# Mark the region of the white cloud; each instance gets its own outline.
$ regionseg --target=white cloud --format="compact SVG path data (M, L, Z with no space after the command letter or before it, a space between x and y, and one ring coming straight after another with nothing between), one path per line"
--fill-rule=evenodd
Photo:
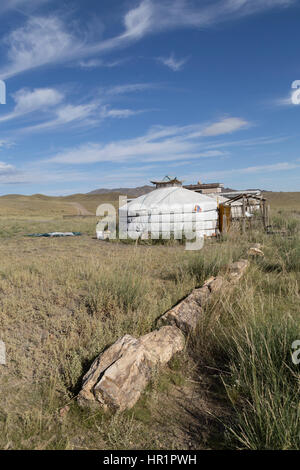
M157 60L174 71L180 71L188 60L188 58L178 59L175 58L174 54L172 54L168 57L159 57Z
M282 171L295 169L300 167L300 165L295 164L290 162L281 162L279 163L267 165L262 165L250 167L245 168L241 170L240 171L244 174L254 173L264 171Z
M67 104L58 108L55 112L54 118L31 126L24 127L21 131L28 133L40 131L46 131L55 129L64 130L66 125L79 126L81 127L86 126L90 127L93 126L98 125L106 118L115 118L119 119L126 118L148 111L146 110L142 110L120 109L110 108L109 105L103 104L99 101L94 101L96 102L78 105L73 105Z
M49 161L65 164L76 164L102 162L107 161L124 162L141 160L149 162L170 161L182 160L221 156L227 153L214 149L205 149L205 137L209 135L220 135L239 130L246 125L246 121L236 118L228 118L215 124L208 126L204 126L200 124L178 127L162 127L157 126L150 129L150 131L143 136L132 139L111 142L106 144L98 143L88 143L75 148L68 149L51 157Z
M160 2L156 3L156 10L157 14L155 18L156 28L171 28L183 26L204 27L208 27L218 23L234 20L277 7L286 7L296 2L293 0L217 0L201 2L201 6L195 2L189 2L186 0L176 0L168 2Z
M103 60L99 59L92 59L88 60L83 60L79 62L79 65L83 68L95 68L104 66L104 64Z
M7 175L7 174L12 172L16 169L15 168L14 166L1 161L0 162L0 175Z
M291 106L293 105L292 98L293 97L288 97L284 98L278 99L277 104L280 106Z
M36 7L40 7L43 4L48 2L50 0L11 0L7 1L2 1L0 5L0 13L4 13L7 11L14 9L18 9L21 7L26 9L24 10L32 10L36 8Z
M104 106L102 110L102 117L124 118L127 118L131 116L145 112L145 110L141 110L121 109L109 109L109 107L108 106Z
M91 41L88 35L83 34L83 27L78 31L72 31L56 16L38 17L30 16L24 25L12 31L4 40L7 50L8 63L0 68L0 78L5 79L22 72L45 65L63 62L69 62L89 56L93 56L122 47L127 46L148 34L171 29L193 27L209 27L215 24L236 19L276 7L287 7L294 3L294 0L215 0L208 2L197 3L184 0L167 0L163 2L156 0L142 0L139 5L126 13L123 20L124 28L122 33L109 39Z
M0 71L1 78L5 79L21 72L47 64L61 61L67 56L73 57L79 53L80 43L66 30L61 20L55 17L30 17L25 25L11 32L4 40L4 42L8 49L8 58L9 64Z
M97 108L97 103L89 103L91 104L77 105L67 105L62 107L57 110L57 118L60 123L67 123L76 120L85 118L91 115Z
M287 7L295 3L295 0L213 0L205 0L201 2L184 0L166 0L163 2L159 0L143 0L139 6L127 14L128 19L125 23L128 29L135 33L139 37L151 32L161 31L171 29L186 27L209 27L216 24L238 19L247 16L259 13L269 9Z
M55 169L51 170L48 168L43 169L30 166L25 169L17 169L14 167L5 171L1 172L1 163L0 166L0 184L30 184L37 183L35 184L63 183L77 181L85 181L87 182L93 179L91 175L83 172L79 172L60 170Z
M66 125L71 125L90 126L98 124L106 118L126 118L148 111L146 110L121 109L112 107L107 101L113 96L145 90L153 86L146 84L139 83L137 84L128 84L109 87L100 91L101 97L86 103L74 104L62 103L65 99L65 95L53 88L41 88L32 90L28 89L21 89L12 95L16 105L12 112L0 116L0 122L4 122L27 117L33 124L14 130L21 132L29 132L44 131L56 128L63 130ZM39 123L34 124L35 120Z
M109 87L104 92L108 95L117 95L131 93L143 91L150 89L156 88L158 86L157 85L150 83L132 83L134 84L129 84L117 85Z
M127 186L135 186L141 184L145 184L145 180L161 174L161 167L156 164L130 168L118 166L116 170L112 170L101 172L100 176L94 173L70 170L69 168L52 168L48 165L32 164L26 165L26 168L17 169L13 166L0 161L0 184L40 184L59 183L84 182L88 184L87 188L91 188L91 185L99 185L99 180L102 187L115 187L119 185L124 185L124 178L126 178ZM228 170L213 171L209 172L201 171L201 178L208 180L219 178L227 178L234 175L263 174L265 178L269 173L288 171L292 171L300 168L300 164L296 162L282 162L266 165L260 165L241 168L235 168ZM195 182L195 168L192 173L181 174L184 181ZM167 163L167 168L171 169L183 163ZM78 186L76 190L65 190L69 193L78 192ZM63 190L56 190L59 192ZM47 191L48 194L52 193Z
M271 105L281 107L288 107L297 106L294 101L296 99L299 100L299 88L296 92L295 90L288 95L284 97L275 99L271 101L270 102ZM294 96L294 100L293 99L293 94ZM296 95L297 92L297 97Z
M228 134L245 127L249 125L250 124L246 121L242 119L238 118L226 118L203 129L202 134L202 135L207 136L215 136L224 134Z
M269 172L288 171L300 168L300 164L292 162L280 162L274 164L253 166L249 167L241 168L234 168L229 170L225 170L215 171L203 173L203 177L208 178L213 178L220 177L220 178L232 175L252 174L261 173L267 174Z
M79 61L78 65L83 68L90 69L92 69L100 67L109 68L113 68L121 65L129 61L131 59L127 57L123 58L109 61L105 61L99 58L84 60Z
M14 144L15 143L8 139L0 139L0 149L5 148L11 148Z
M56 105L63 100L64 97L63 94L56 90L51 88L42 88L38 89L31 91L27 89L22 89L15 93L13 96L16 103L15 112L24 113L30 112L41 109Z
M62 106L55 110L55 114L53 119L49 119L45 121L35 125L24 127L22 130L22 132L30 133L40 131L45 131L53 129L59 129L63 130L65 125L79 125L81 126L92 125L100 121L99 110L99 103L88 103L90 104L77 105L73 105L67 104ZM98 110L98 116L96 115Z
M145 34L150 29L152 25L153 15L153 3L149 0L143 0L139 6L131 10L125 15L124 22L126 30L125 35L129 35L134 37L139 38Z
M62 101L64 97L63 94L54 89L48 88L41 88L32 90L26 89L21 89L14 94L13 97L15 104L13 111L4 115L0 116L0 121L3 122L18 118L30 113L38 111L44 111L56 105Z

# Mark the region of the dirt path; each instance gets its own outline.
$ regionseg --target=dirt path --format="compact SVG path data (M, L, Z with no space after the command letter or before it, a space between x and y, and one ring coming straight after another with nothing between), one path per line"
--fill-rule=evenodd
M75 202L70 202L69 204L73 206L77 209L77 215L96 215L86 209L82 204Z

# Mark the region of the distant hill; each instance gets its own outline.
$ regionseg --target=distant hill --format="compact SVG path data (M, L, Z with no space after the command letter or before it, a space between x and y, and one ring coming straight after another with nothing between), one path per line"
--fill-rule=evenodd
M137 197L150 192L153 191L154 187L148 185L144 185L144 186L133 188L118 188L112 189L100 188L90 192L87 194L103 194L114 193L123 194L132 197Z
M155 188L154 186L144 185L144 186L133 188L116 188L112 189L100 188L95 190L88 193L87 194L95 195L100 194L104 194L115 193L122 194L126 195L130 197L137 197L153 191ZM233 192L237 190L230 188L222 188L222 192Z
M221 191L221 192L225 193L223 192L233 192L237 191L231 188L222 188Z
M266 192L266 191L256 188L249 188L242 190L238 190L230 188L222 188L222 193L230 192L243 191L247 192L248 191L259 191Z
M122 194L126 195L130 197L137 197L153 191L155 188L154 186L144 185L144 186L133 188L116 188L112 189L100 188L95 190L88 193L87 194L95 195L100 194L104 194L115 193ZM233 192L236 190L229 188L222 188L222 192Z
M37 220L37 217L44 219L57 217L59 221L63 215L84 215L85 211L96 214L96 210L99 205L105 203L111 204L117 209L120 194L125 195L126 193L130 197L135 197L139 195L139 190L144 194L144 188L127 188L119 193L114 190L98 194L74 194L69 196L59 197L48 196L37 194L31 196L19 195L15 194L0 196L0 219L6 218L27 219ZM298 216L300 213L300 192L273 192L269 191L263 193L272 209L280 210L285 209L297 211ZM146 187L149 193L150 186ZM137 193L131 192L137 190ZM58 231L60 226L58 222Z

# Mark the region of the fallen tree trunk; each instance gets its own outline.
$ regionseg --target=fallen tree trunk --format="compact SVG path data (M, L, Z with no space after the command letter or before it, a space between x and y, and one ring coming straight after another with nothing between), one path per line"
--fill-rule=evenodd
M79 402L84 405L93 402L97 403L106 408L108 407L120 411L131 408L137 401L145 387L151 378L152 372L157 366L166 364L171 358L176 353L183 350L185 341L182 333L178 328L171 326L166 326L137 339L129 335L126 335L120 339L96 358L87 374L84 376L82 389L78 397Z
M106 408L122 411L134 406L147 384L150 380L154 370L159 366L164 365L171 359L174 354L183 350L185 342L184 333L189 333L195 329L204 311L203 307L213 294L224 288L229 289L232 285L236 284L243 275L249 264L248 260L241 260L230 265L224 276L213 277L207 280L202 287L194 290L191 294L162 316L159 321L160 324L170 324L137 339L130 335L126 335L119 339L96 358L89 370L83 378L83 385L78 397L79 403L83 405L94 403Z
M193 289L192 293L174 307L168 311L159 319L158 324L161 325L171 324L176 326L182 330L186 334L194 331L203 313L203 308L213 294L224 289L228 290L231 286L237 283L243 275L249 264L248 260L241 260L231 264L228 268L228 272L221 276L213 277L207 280L201 288Z

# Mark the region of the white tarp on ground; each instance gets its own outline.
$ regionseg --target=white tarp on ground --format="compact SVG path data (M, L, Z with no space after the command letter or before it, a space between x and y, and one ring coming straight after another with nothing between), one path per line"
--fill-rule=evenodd
M217 207L217 202L213 199L201 194L179 187L170 187L155 190L145 195L138 197L120 208L120 223L124 226L120 228L125 230L132 239L150 232L152 237L167 236L168 233L186 233L197 232L197 236L211 236L216 233L218 216Z

